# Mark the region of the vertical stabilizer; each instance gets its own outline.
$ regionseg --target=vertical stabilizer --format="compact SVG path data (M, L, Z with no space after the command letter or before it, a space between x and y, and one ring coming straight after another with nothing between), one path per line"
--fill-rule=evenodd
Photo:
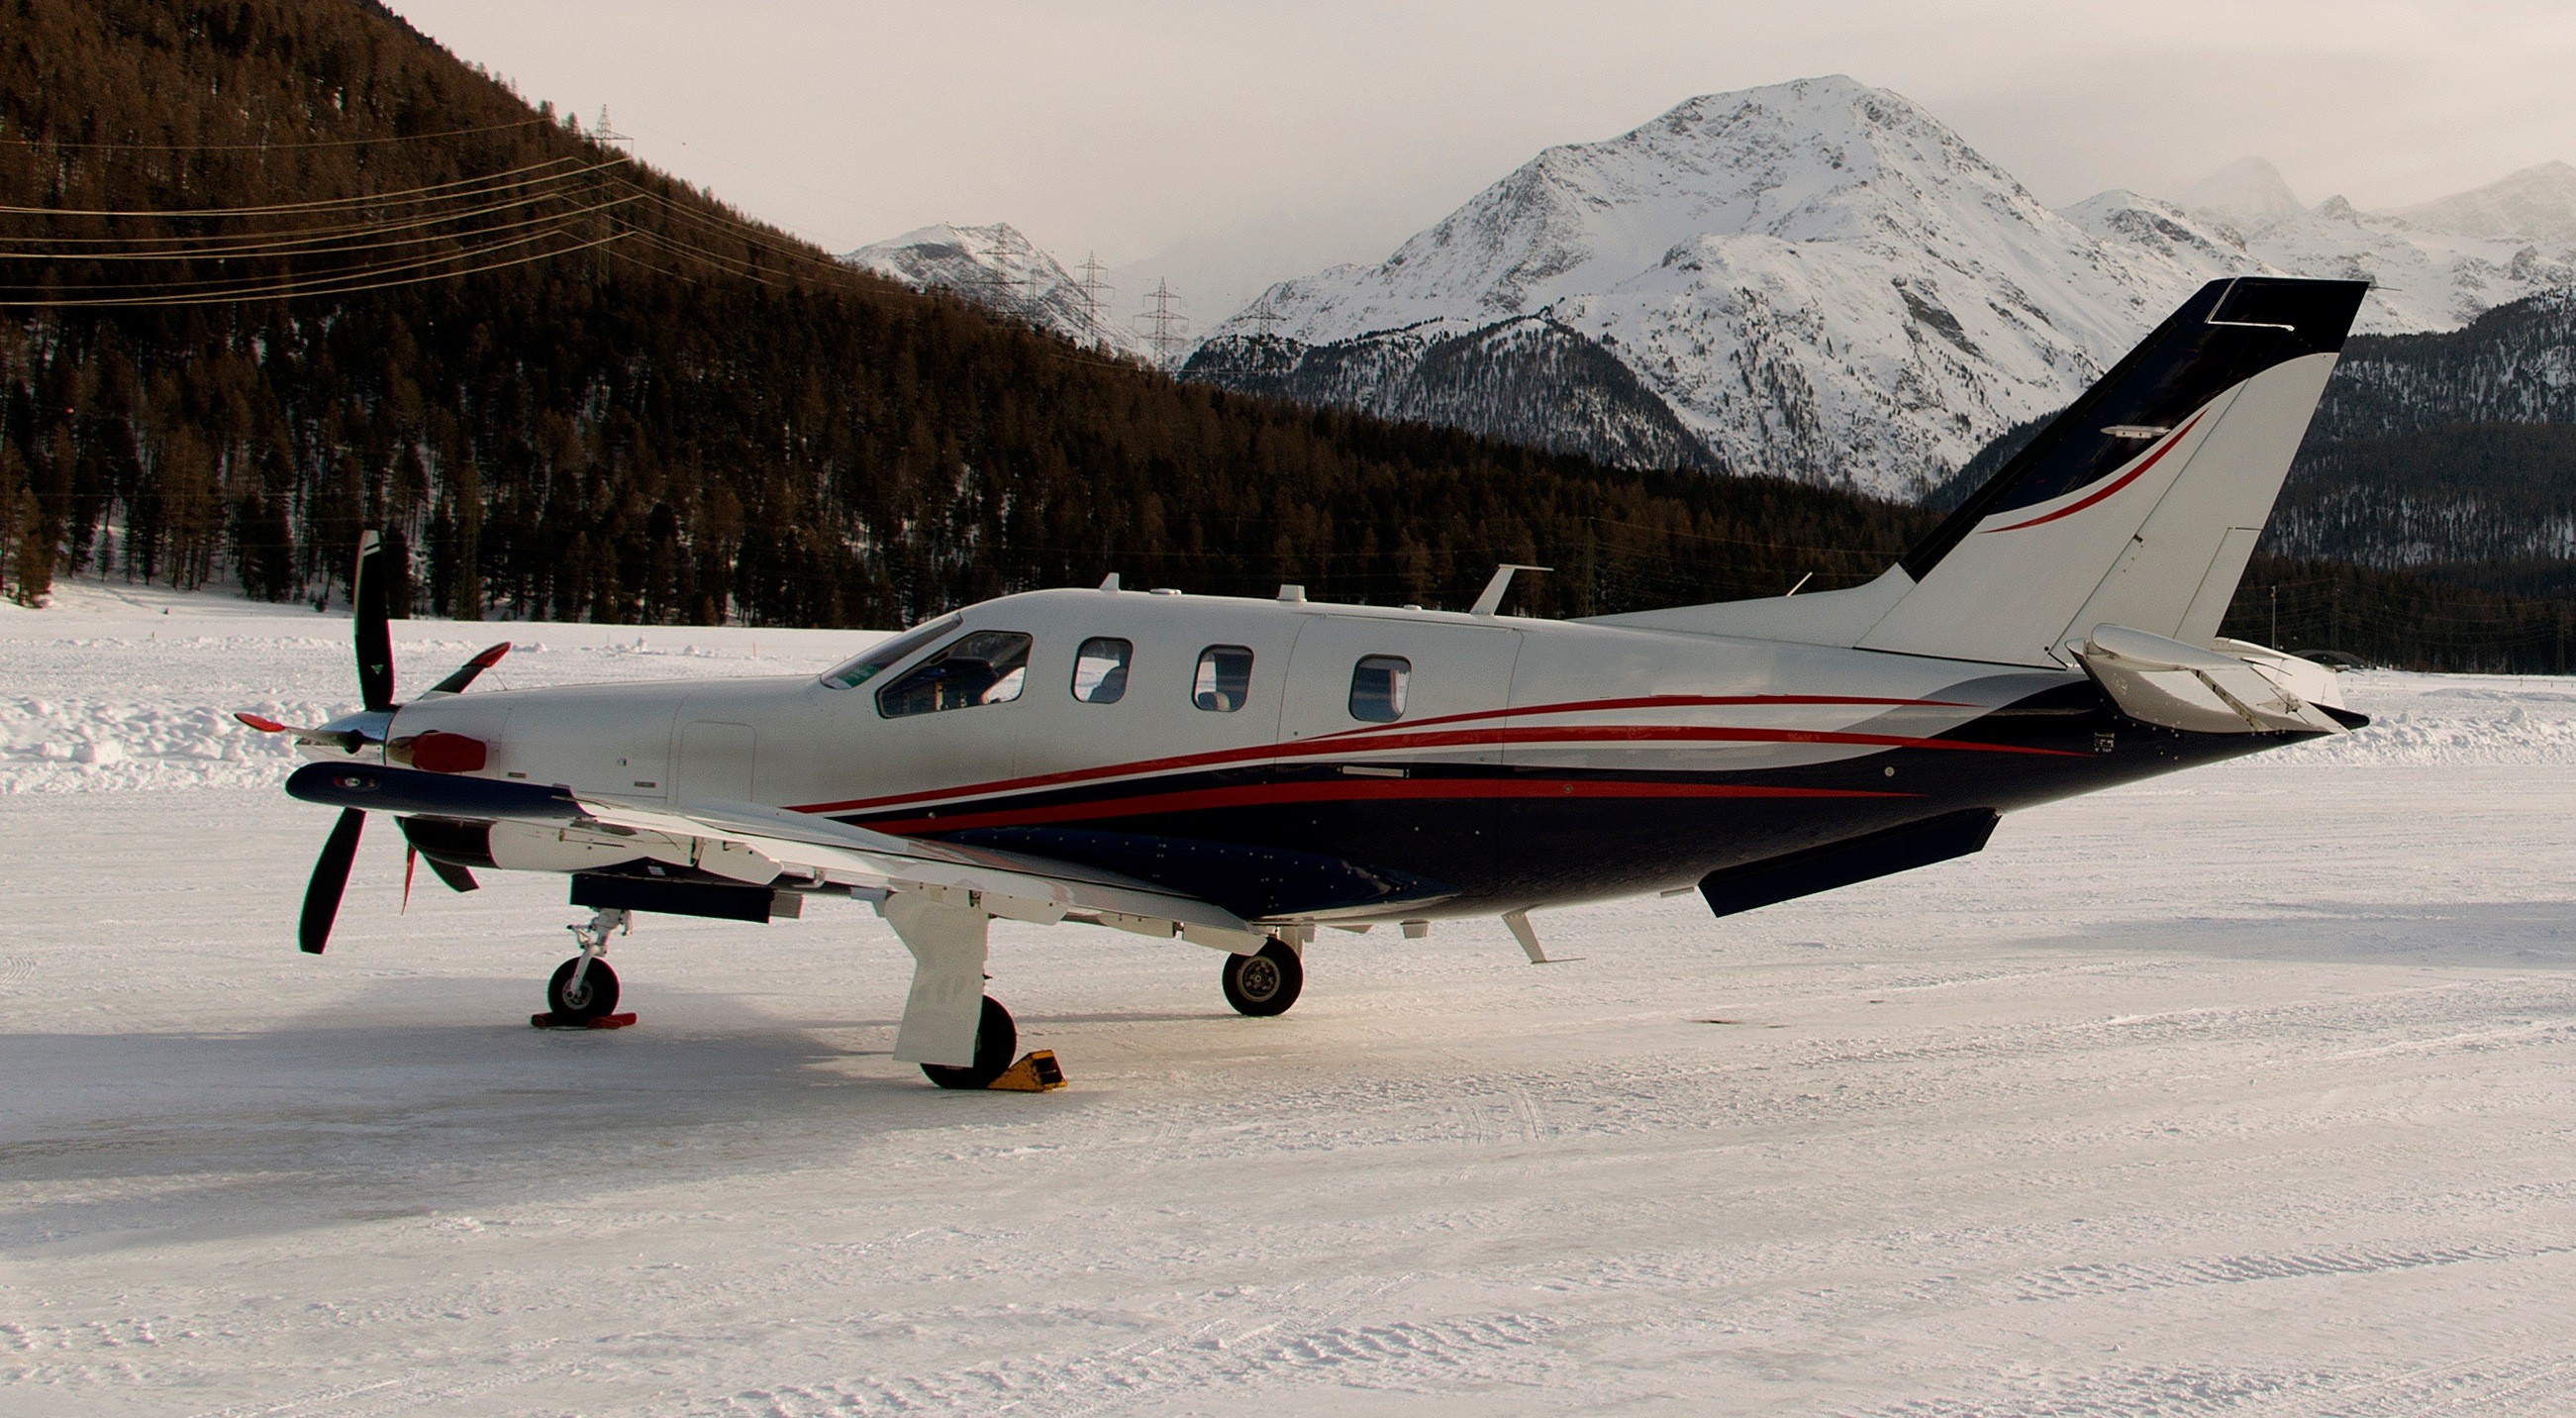
M2248 277L2207 284L1899 563L1904 593L1857 641L1862 648L2015 664L2068 664L2059 649L2101 624L2116 624L2204 647L2214 637L2368 286L2363 282Z

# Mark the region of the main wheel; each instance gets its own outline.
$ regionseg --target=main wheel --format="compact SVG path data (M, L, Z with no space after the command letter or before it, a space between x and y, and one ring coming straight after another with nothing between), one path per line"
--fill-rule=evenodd
M581 960L577 957L564 963L553 973L546 992L548 1007L557 1020L570 1023L582 1023L613 1013L620 994L618 978L604 959L592 958L576 990L572 980Z
M945 1089L984 1089L1010 1067L1016 1057L1016 1027L1010 1014L999 1002L988 996L982 999L973 1063L967 1066L920 1065L928 1080Z
M1223 991L1229 1004L1243 1015L1269 1018L1286 1012L1296 1001L1302 989L1302 964L1297 952L1275 941L1252 955L1228 955L1221 974Z

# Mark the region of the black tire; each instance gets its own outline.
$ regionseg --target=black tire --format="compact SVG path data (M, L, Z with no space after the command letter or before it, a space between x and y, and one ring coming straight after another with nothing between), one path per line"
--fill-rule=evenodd
M580 958L563 962L551 977L546 993L548 1009L559 1022L583 1023L614 1013L620 991L618 979L605 960L594 958L584 972L578 999L566 996Z
M973 1063L967 1067L921 1064L924 1075L937 1086L950 1089L985 1089L1015 1062L1017 1046L1016 1026L1010 1014L999 1002L986 995L982 1001Z
M1254 1017L1271 1017L1285 1013L1297 1000L1302 990L1303 970L1299 955L1288 947L1274 941L1253 955L1228 955L1221 974L1222 989L1229 1004L1241 1014Z

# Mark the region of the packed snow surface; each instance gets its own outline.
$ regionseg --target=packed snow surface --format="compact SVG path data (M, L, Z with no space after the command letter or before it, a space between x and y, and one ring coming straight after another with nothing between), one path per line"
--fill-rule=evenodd
M888 1058L907 960L881 922L857 906L768 927L649 918L612 949L638 1028L568 1035L528 1029L543 974L568 953L561 883L494 873L469 897L420 877L405 915L395 833L372 825L328 956L292 949L295 904L331 814L282 797L286 758L226 717L237 706L304 719L353 698L345 619L229 602L75 590L54 610L0 618L0 1384L7 1414L1488 1412L1580 1409L1925 1415L2566 1413L2576 1394L2576 681L2355 674L2346 691L2378 723L2355 736L2012 816L1981 857L1716 923L1687 897L1540 914L1557 965L1530 968L1498 924L1444 925L1427 941L1328 934L1311 949L1305 1000L1277 1021L1228 1012L1210 952L1099 931L997 927L992 989L1074 1080L1055 1095L944 1094ZM870 638L842 633L409 622L395 629L402 683L414 691L493 638L521 642L494 675L509 684L822 668Z

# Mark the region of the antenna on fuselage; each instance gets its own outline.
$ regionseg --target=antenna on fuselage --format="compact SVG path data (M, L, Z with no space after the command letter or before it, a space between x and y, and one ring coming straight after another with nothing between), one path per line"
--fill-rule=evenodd
M1469 611L1472 616L1490 618L1496 615L1515 573L1521 571L1544 572L1552 571L1552 567L1516 564L1504 564L1499 566Z

